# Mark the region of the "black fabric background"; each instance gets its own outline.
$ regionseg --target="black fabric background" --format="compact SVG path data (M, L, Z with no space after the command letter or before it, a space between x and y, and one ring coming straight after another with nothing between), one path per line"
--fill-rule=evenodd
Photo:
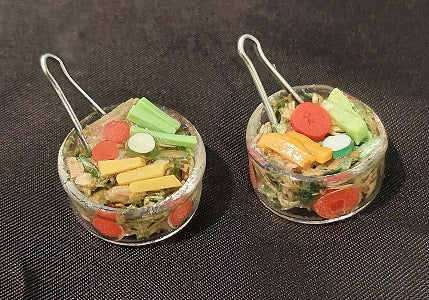
M1 294L6 298L92 298L193 299L197 298L264 299L427 299L429 295L429 218L428 187L428 90L429 6L427 1L262 1L0 1L0 154L1 235L0 254ZM167 241L147 247L130 248L111 245L90 235L76 222L58 178L56 164L58 148L72 124L55 93L39 67L39 55L49 51L62 58L74 78L102 106L141 96L169 106L186 115L199 129L207 148L207 166L201 203L194 218L185 229ZM249 183L244 133L247 120L260 101L250 76L236 51L237 38L244 33L254 34L261 42L267 56L292 85L320 83L339 87L373 107L384 123L389 137L385 182L375 203L358 216L336 224L320 226L306 226L283 220L269 212L257 199ZM55 63L49 64L81 118L91 111L81 96L66 83ZM266 71L260 71L269 95L279 89Z

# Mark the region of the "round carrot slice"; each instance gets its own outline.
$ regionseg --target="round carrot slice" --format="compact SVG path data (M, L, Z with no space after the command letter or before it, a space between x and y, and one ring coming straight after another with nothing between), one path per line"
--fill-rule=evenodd
M115 159L119 156L119 152L116 143L111 141L102 141L95 146L92 151L92 157L95 161L106 160L111 160Z
M352 187L352 188L336 190L327 190L323 195L319 197L313 205L314 211L320 216L327 219L335 218L349 213L357 206L361 199L361 194L360 189L356 187Z
M114 211L108 211L100 209L96 209L98 210L96 212L98 216L106 219L113 220L116 218L116 212Z
M303 134L315 141L319 141L323 140L328 133L331 127L331 120L329 115L326 110L319 105L311 102L306 102L299 104L293 112L290 118L290 122L294 130L299 133Z
M177 227L183 223L188 216L192 208L192 202L191 200L187 200L176 208L176 209L172 211L168 219L168 222L171 227Z
M92 223L95 228L102 234L106 236L113 237L121 237L124 235L124 231L122 227L111 220L106 219L101 217L96 217L93 221Z
M114 120L105 125L103 129L103 135L106 140L112 141L118 143L125 143L129 137L129 133L130 129L129 124L123 121Z

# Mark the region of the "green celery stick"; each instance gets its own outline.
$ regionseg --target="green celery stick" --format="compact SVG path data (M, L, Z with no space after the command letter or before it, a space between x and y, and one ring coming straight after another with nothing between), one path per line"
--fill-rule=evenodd
M131 136L137 133L148 133L158 142L170 145L177 146L182 146L188 148L194 148L197 143L196 137L194 136L183 135L175 134L171 134L160 132L155 131L148 129L135 126L130 126L130 134Z
M175 133L176 129L172 126L149 111L140 108L135 105L130 109L126 119L144 128L147 128L152 130L164 132L169 133Z
M148 100L148 99L144 97L139 100L139 102L135 105L138 107L151 113L161 119L166 123L175 128L177 132L180 127L180 123L178 121L171 117L155 105Z

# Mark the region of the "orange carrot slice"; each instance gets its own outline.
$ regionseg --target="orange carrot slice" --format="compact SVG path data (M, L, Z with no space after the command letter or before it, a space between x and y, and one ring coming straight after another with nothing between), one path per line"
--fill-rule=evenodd
M331 125L331 120L328 112L319 105L311 102L306 102L299 104L293 112L290 118L291 125L296 132L303 134L315 141L321 141L328 133L330 129Z
M118 143L125 143L129 137L129 131L130 127L127 122L122 121L114 120L105 125L103 129L103 135L106 140L112 141Z
M119 152L116 143L111 141L102 141L95 146L92 151L92 157L95 161L106 160L111 160L115 159L119 156Z
M320 216L327 219L335 218L349 213L357 206L361 199L361 194L360 189L356 187L351 188L336 190L327 190L324 194L319 197L313 205L314 211Z

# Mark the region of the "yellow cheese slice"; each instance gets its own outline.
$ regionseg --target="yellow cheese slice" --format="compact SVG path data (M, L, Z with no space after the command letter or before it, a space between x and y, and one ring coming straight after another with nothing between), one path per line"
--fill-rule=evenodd
M139 157L135 157L133 158L122 159L114 160L109 160L99 161L98 163L98 167L101 176L107 176L116 174L129 170L137 168L142 167L145 165L145 161L143 158Z
M117 183L120 185L127 185L132 182L146 179L164 176L166 169L167 169L168 161L160 160L155 162L152 164L148 165L135 169L120 173L116 176Z
M176 187L180 187L182 185L180 181L173 175L168 175L166 176L160 177L142 180L133 182L129 185L131 193L137 193L151 191L156 191L164 189Z

